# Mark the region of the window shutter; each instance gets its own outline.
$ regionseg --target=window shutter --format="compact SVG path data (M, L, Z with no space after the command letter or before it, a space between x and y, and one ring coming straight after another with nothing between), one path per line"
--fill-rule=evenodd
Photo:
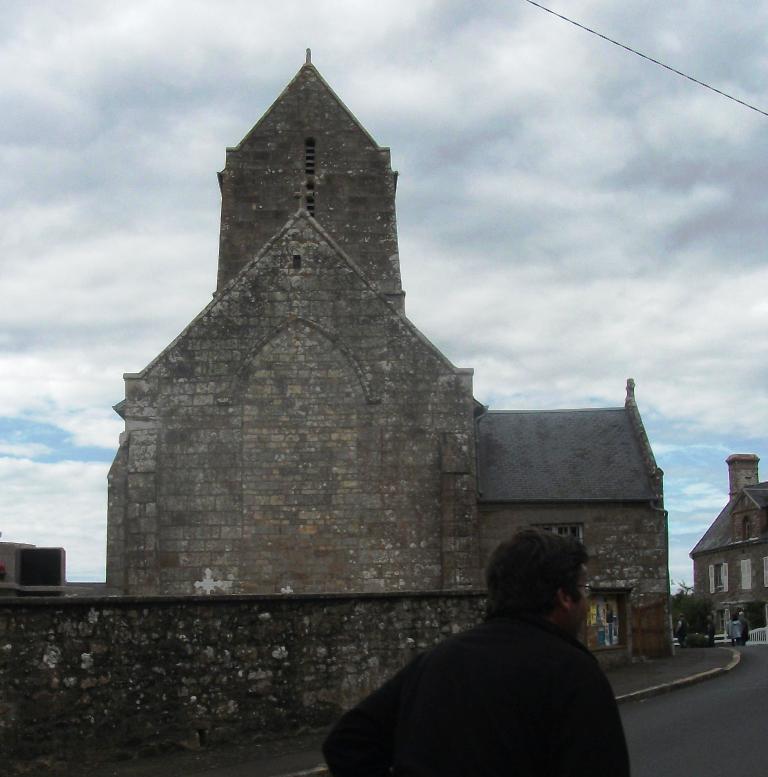
M715 578L714 565L709 565L709 589L710 593L715 593Z
M752 588L751 581L751 559L741 559L741 588L744 590L749 590Z
M723 591L726 592L728 591L728 564L724 562L722 566Z

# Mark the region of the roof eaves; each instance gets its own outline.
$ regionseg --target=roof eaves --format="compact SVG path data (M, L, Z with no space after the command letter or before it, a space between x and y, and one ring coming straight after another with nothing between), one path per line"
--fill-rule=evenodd
M624 407L595 407L591 408L571 408L549 409L502 410L488 410L485 416L498 415L539 415L563 413L584 413L625 412Z
M545 496L537 497L515 498L485 498L481 495L477 501L483 504L537 504L556 503L560 504L579 503L597 503L608 504L612 503L619 504L627 503L638 504L652 503L656 501L656 497L652 496L638 497L593 497L589 496L579 497L549 497Z

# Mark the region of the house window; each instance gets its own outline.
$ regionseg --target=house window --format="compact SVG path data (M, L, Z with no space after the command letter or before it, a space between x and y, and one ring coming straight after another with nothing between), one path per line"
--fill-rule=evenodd
M709 565L710 593L724 592L728 590L728 567L727 563Z
M583 538L583 524L548 524L537 527L543 530L552 532L561 536L571 536L576 538L581 541Z
M293 269L297 270L301 269L302 265L302 259L301 255L297 254L293 254Z
M741 588L744 590L749 590L752 588L751 571L751 559L741 559Z
M742 523L742 539L746 541L750 537L749 528L749 518L744 516Z
M766 587L768 587L768 556L763 557L763 565L764 585Z

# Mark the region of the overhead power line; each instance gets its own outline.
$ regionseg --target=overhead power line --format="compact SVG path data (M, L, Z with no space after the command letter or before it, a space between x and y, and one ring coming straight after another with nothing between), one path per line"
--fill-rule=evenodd
M768 116L768 112L762 110L746 102L682 72L659 61L588 27L578 22L552 10L533 0L523 0L530 4L584 30L634 54L666 69L695 83L744 106L765 116Z

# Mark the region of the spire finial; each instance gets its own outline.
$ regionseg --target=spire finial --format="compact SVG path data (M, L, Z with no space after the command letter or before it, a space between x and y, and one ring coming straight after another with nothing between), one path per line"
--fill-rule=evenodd
M311 63L311 49L307 47L306 52L306 60L305 64L310 65Z
M628 378L626 384L626 404L633 403L635 402L634 392L635 388L635 382L633 378Z

